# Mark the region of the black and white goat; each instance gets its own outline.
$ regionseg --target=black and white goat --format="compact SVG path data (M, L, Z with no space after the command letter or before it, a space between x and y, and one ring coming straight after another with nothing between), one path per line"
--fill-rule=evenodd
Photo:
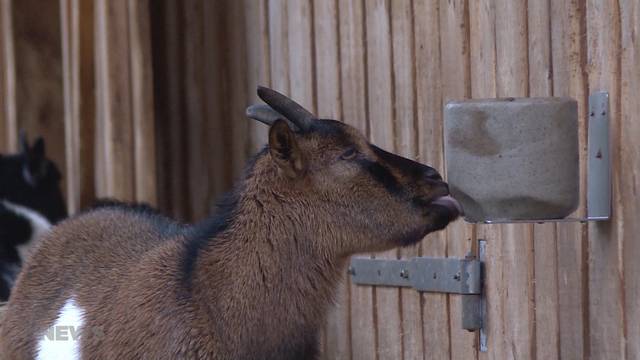
M23 133L21 139L21 153L9 155L0 155L0 302L7 300L13 285L29 250L38 238L55 223L65 218L67 213L59 183L61 178L60 173L53 162L46 158L44 140L40 137L30 147Z

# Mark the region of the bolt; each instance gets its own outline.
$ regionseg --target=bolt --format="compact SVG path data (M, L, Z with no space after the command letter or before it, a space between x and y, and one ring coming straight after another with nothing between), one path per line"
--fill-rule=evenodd
M454 280L459 281L460 281L461 277L460 273L459 272L455 275L454 276Z
M355 271L354 267L350 266L349 265L347 272L348 274L353 276L355 275Z
M435 271L433 274L433 279L437 279L437 274Z
M410 278L409 277L409 273L408 270L404 269L402 269L400 273L400 277L406 279Z

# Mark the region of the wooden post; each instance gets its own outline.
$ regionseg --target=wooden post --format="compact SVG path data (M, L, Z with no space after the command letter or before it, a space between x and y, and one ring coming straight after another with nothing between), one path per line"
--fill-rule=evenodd
M149 0L128 0L128 22L130 51L129 55L130 63L130 77L131 108L133 127L135 194L135 201L144 202L153 206L157 204L156 145L154 108L153 99L153 79L151 53L151 42L149 11Z
M18 150L18 135L16 115L16 84L14 43L12 14L12 0L0 0L0 152L14 152Z
M95 110L94 79L94 62L93 23L94 11L92 1L70 0L61 0L60 4L63 71L65 143L67 190L67 206L71 215L89 204L95 196L94 180L95 166L94 168Z
M440 18L439 3L431 0L414 0L413 9L414 23L415 71L417 131L419 161L428 164L441 171L444 171L443 146L442 140L443 136L442 110L443 94L442 90L443 78L441 71ZM421 310L422 316L422 348L425 359L439 359L450 358L450 327L448 309L448 298L447 294L431 293L423 293ZM422 256L445 257L447 246L446 236L445 232L437 232L428 236L422 243ZM410 315L403 308L403 317Z
M624 319L625 304L624 273L623 255L625 251L623 222L625 205L630 199L622 199L623 184L632 184L622 177L621 169L630 165L621 163L621 136L627 129L621 129L621 46L620 8L618 1L587 1L587 36L589 68L588 76L589 92L604 90L609 92L609 119L610 133L613 141L611 147L612 183L613 191L612 218L610 222L589 224L589 288L589 356L594 359L603 358L624 358L626 341ZM631 302L628 306L637 308L637 303Z

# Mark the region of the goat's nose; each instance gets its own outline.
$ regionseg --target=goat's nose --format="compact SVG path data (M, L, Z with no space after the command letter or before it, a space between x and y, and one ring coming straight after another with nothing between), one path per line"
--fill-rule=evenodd
M425 166L425 168L423 172L423 176L431 180L441 181L443 180L441 175L433 168L428 166Z

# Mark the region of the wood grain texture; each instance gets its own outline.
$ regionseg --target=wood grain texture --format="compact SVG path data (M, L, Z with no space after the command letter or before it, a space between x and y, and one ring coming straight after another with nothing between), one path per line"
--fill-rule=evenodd
M412 1L399 2L392 0L390 6L391 28L392 65L394 109L395 109L394 120L395 143L394 147L397 153L408 158L415 159L419 156L417 144L418 140L416 103L416 85L413 12L413 6ZM406 360L413 359L421 359L424 353L423 344L421 297L416 290L409 288L401 288L400 293L401 327L401 340L402 358ZM400 250L400 256L404 258L412 258L419 255L420 243Z
M442 136L442 81L440 57L439 3L429 0L414 0L413 4L414 20L414 28L416 108L418 139L417 147L420 161L442 171L444 166ZM423 357L427 359L442 359L450 357L450 348L448 306L448 298L447 294L429 293L421 293L422 328L423 345L416 348L423 349ZM445 231L428 235L421 243L421 252L422 256L445 257L447 245ZM403 316L408 316L407 312L403 311Z
M201 219L209 213L209 203L212 202L208 168L207 133L206 102L205 93L204 32L204 0L190 0L181 2L184 7L184 60L184 85L185 105L184 121L188 123L186 133L187 139L186 143L189 178L188 183L188 192L190 200L190 219Z
M246 157L243 140L248 138L246 132L242 140L237 141L241 127L248 127L248 120L244 115L246 103L242 86L245 77L237 72L237 66L232 67L228 60L238 53L242 53L245 46L243 24L237 14L232 14L231 4L226 1L218 2L204 1L201 17L203 24L203 65L204 119L206 145L205 166L208 178L208 210L211 211L215 202L229 189L234 178L239 170L239 162L243 163ZM227 31L234 31L233 40L238 44L230 45L231 39L227 39ZM235 59L239 63L244 63L244 59Z
M533 231L534 280L535 284L534 294L535 318L535 357L541 359L558 359L560 355L559 331L558 266L556 226L553 222L545 224L534 224ZM528 75L529 97L545 97L552 96L551 48L551 35L550 3L545 1L529 1L527 11L528 35Z
M290 93L289 64L289 35L287 31L288 19L288 2L285 0L269 0L268 6L270 59L271 79L271 86L276 90L286 94Z
M442 107L450 100L468 98L471 94L469 30L469 12L468 1L440 1L440 28L441 70L443 77L448 80L442 84L443 97ZM459 295L449 295L449 323L451 354L451 359L471 359L476 357L476 334L463 330L461 323L461 299ZM446 229L447 237L447 256L456 257L465 257L472 249L475 238L474 227L460 220L452 224Z
M487 240L486 253L484 290L487 301L486 329L488 345L488 352L478 352L478 359L502 359L507 358L504 351L505 325L503 319L505 292L505 285L503 281L502 256L502 225L477 225L477 238ZM495 0L483 0L475 2L470 2L470 32L471 70L471 97L480 99L485 98L493 98L497 96L496 61L496 19Z
M270 62L269 39L269 26L267 0L244 0L245 14L245 40L247 57L246 82L246 95L247 105L259 102L255 91L258 85L270 86ZM250 121L248 126L250 134L250 142L254 153L260 150L267 142L268 127L256 121Z
M130 51L129 57L130 61L130 76L131 106L133 131L135 181L135 200L157 206L156 144L155 137L156 131L155 127L151 43L149 11L149 0L128 0L129 37Z
M532 225L513 225L509 224L502 227L502 278L504 282L506 298L502 309L504 322L505 336L503 344L510 357L519 358L535 358L535 348L533 268L534 264L533 253ZM502 97L520 97L528 95L527 9L525 1L510 1L496 0L496 52L497 96Z
M588 323L587 250L584 225L573 223L561 223L557 225L559 306L560 358L583 358L587 356L588 340ZM578 101L578 119L585 119L586 99L585 61L586 55L586 21L584 3L571 1L550 2L551 24L552 59L553 79L553 96L570 96ZM585 165L585 122L581 120L579 129L580 149L581 147L580 163L581 175L584 175ZM585 189L584 176L582 176L581 189ZM581 190L581 199L584 199L584 190Z
M364 3L367 50L367 93L369 98L368 107L368 113L370 128L369 138L371 142L384 149L394 151L394 143L395 131L394 127L395 113L393 101L394 90L393 63L393 55L391 45L390 1L385 0L369 0ZM376 317L377 347L378 359L400 359L402 355L401 321L400 314L400 293L398 288L388 287L374 287ZM394 259L398 257L398 250L392 250L374 255L378 258Z
M314 43L316 96L317 115L322 118L342 119L342 109L343 105L341 100L340 47L338 8L338 1L314 1L313 5L314 27L313 31L315 39ZM326 326L324 330L324 338L323 359L351 359L351 353L350 288L349 278L345 272L336 294L335 303L329 312Z
M621 53L620 44L620 9L617 1L587 1L587 13L588 73L589 91L608 90L610 97L609 109L610 130L613 135L611 161L613 169L612 177L613 193L612 219L610 222L589 224L589 323L590 340L589 355L593 358L623 358L625 354L624 315L624 290L623 256L624 252L623 233L623 201L621 189L624 181L621 175L621 141L620 57Z
M60 4L61 34L64 110L65 145L67 198L67 205L69 213L74 213L90 204L95 197L94 175L95 171L93 155L94 151L95 123L93 119L95 115L95 96L85 96L92 93L95 85L94 76L94 43L93 39L94 15L93 2L73 0L62 0Z
M104 165L104 184L103 193L98 195L124 200L135 200L134 171L134 151L131 106L130 79L129 41L128 10L126 1L113 1L97 0L95 4L96 22L96 79L97 99L99 111L97 121L101 122L101 131L97 134L103 138L101 142Z
M640 25L640 4L636 1L620 1L620 7L622 36L621 41L622 54L621 59L621 79L620 160L620 164L636 164L631 166L624 166L620 168L621 186L620 184L621 199L623 199L620 222L623 228L621 236L624 246L623 260L624 286L624 300L625 308L624 317L626 344L625 354L627 359L640 358L640 277L640 267L636 258L640 252L640 244L637 240L640 233L640 226L636 220L640 210L640 195L637 191L640 187L640 148L636 142L640 136L640 104L636 99L640 91L640 39L636 38Z
M158 168L159 197L160 207L174 217L183 221L189 219L189 205L190 199L187 190L187 182L188 176L186 156L186 130L183 113L184 107L184 44L183 40L184 30L184 22L182 2L177 0L164 0L157 6L152 8L152 30L154 72L155 102L155 113L158 132L156 140L157 144Z
M303 106L314 113L316 109L315 88L315 61L314 54L315 50L314 45L314 28L313 7L311 1L307 0L289 1L287 14L289 49L296 49L289 52L290 95Z
M366 135L369 127L368 118L367 96L366 45L365 40L364 1L338 0L340 45L342 100L343 121L357 128ZM350 294L352 359L368 360L377 358L376 337L374 317L373 287L352 285ZM354 329L371 329L371 331L354 331Z
M0 109L0 147L0 151L5 152L15 152L18 148L18 136L16 113L16 100L15 58L13 26L12 0L1 0L0 5Z

